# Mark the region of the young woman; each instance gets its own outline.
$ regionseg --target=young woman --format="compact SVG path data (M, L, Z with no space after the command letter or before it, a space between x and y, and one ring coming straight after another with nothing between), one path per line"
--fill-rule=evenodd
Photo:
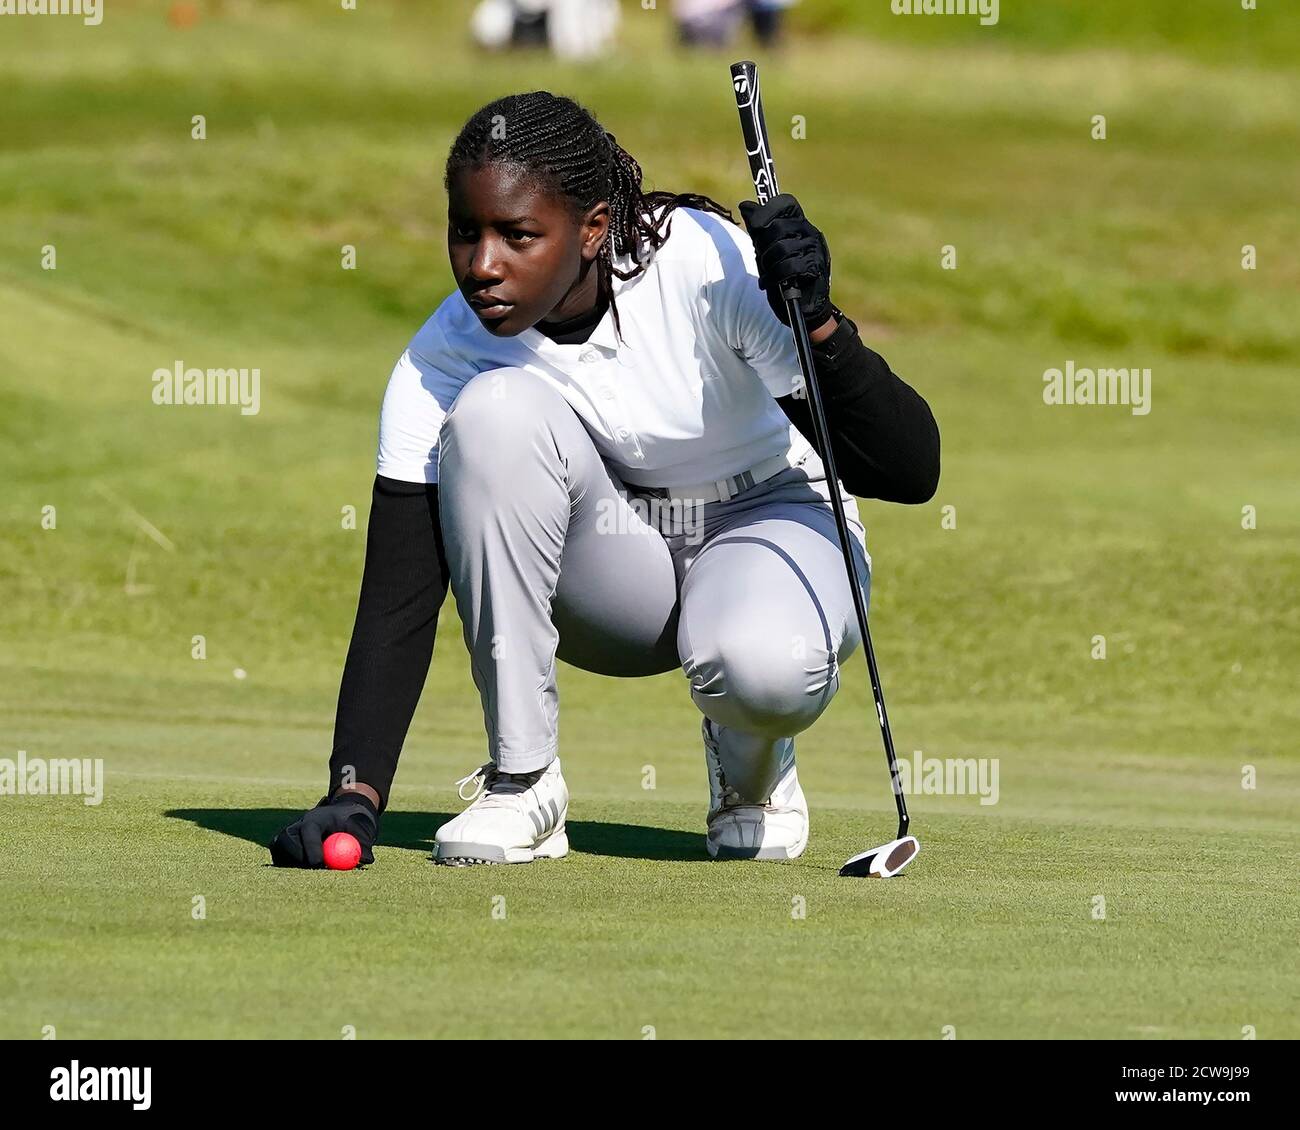
M713 857L783 859L798 857L807 842L809 816L795 768L793 737L816 721L839 686L838 668L860 643L829 494L839 488L854 532L859 581L867 595L870 563L852 494L906 503L928 501L937 487L940 437L926 402L859 340L855 325L830 302L830 250L791 196L740 205L748 236L715 201L698 195L643 191L641 167L589 113L570 99L534 92L501 98L472 115L452 146L446 169L449 253L456 286L398 360L384 400L366 558L355 628L342 679L328 794L270 845L277 865L320 866L322 838L341 829L357 835L369 863L402 746L431 660L438 612L451 582L483 707L490 762L461 782L467 809L436 831L436 858L445 863L522 862L565 855L568 793L558 759L557 657L595 673L631 677L681 669L700 712L710 793L705 846ZM798 277L842 484L826 483L779 287Z

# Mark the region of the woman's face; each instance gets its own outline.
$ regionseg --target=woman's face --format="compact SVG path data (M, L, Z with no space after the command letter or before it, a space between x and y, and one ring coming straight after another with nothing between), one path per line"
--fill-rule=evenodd
M596 303L596 272L589 270L608 233L608 206L603 202L578 218L563 198L540 190L523 172L507 164L496 163L463 169L449 184L448 246L450 263L458 287L487 330L497 336L512 337L542 321L562 319L586 312Z

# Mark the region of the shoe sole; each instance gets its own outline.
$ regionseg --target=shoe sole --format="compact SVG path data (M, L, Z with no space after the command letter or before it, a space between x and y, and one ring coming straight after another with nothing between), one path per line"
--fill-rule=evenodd
M504 848L499 845L461 842L438 843L434 861L440 865L460 867L480 865L524 864L546 859L559 859L568 854L569 846L565 827L562 823L558 828L537 844L530 848Z
M792 848L780 847L768 847L748 849L717 845L710 841L706 842L708 853L712 859L721 861L744 860L781 862L779 861L791 861L801 856L806 847L806 839Z

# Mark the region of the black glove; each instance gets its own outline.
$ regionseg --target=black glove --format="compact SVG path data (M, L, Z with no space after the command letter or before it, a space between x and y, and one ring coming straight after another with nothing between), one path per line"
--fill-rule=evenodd
M789 194L779 194L762 206L752 201L741 202L739 209L755 247L760 284L776 316L785 324L789 324L781 286L789 281L797 282L801 292L799 302L809 331L817 330L832 317L834 312L830 296L831 257L827 243L820 230L807 220L797 200Z
M379 826L379 815L375 806L367 797L352 792L336 795L333 799L324 796L316 807L308 811L300 818L279 831L269 846L273 865L283 867L324 868L323 840L335 832L348 832L357 839L361 847L361 864L367 865L375 863L372 848L377 838Z

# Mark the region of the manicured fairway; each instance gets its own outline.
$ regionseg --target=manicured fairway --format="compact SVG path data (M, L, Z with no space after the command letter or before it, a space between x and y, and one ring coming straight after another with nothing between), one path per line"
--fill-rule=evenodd
M1170 42L1057 20L968 34L866 25L886 38L852 38L848 5L819 5L839 33L794 46L763 75L783 178L831 241L837 301L934 407L945 441L940 494L919 509L863 503L875 565L873 625L900 754L998 760L997 804L966 795L911 798L922 857L892 883L839 880L843 858L893 834L891 805L862 658L848 660L842 694L798 746L814 824L808 854L793 865L709 864L702 849L706 786L696 713L679 674L626 682L562 668L562 759L572 792L570 858L537 867L448 870L428 862L434 828L458 807L453 782L484 759L482 717L452 601L445 606L433 665L372 868L344 875L273 870L264 845L277 827L319 798L362 559L379 399L395 356L448 289L440 165L456 128L481 102L512 89L549 88L579 96L642 162L652 183L740 200L747 178L723 59L670 54L665 16L629 4L624 54L585 71L539 59L485 60L460 47L462 3L438 19L373 1L352 12L302 4L235 6L180 32L153 6L113 6L103 25L7 20L0 56L0 706L1 758L103 758L105 798L0 796L0 1037L297 1037L590 1036L620 1038L830 1036L1227 1038L1300 1036L1299 749L1300 93L1295 16L1260 12L1258 53L1241 30L1192 21ZM151 373L176 364L261 369L261 411L153 404ZM1043 404L1043 371L1066 365L1151 368L1151 411ZM1090 139L1092 115L1107 115L1108 140ZM786 120L804 115L807 140L790 140ZM340 270L341 246L355 246L358 270Z

